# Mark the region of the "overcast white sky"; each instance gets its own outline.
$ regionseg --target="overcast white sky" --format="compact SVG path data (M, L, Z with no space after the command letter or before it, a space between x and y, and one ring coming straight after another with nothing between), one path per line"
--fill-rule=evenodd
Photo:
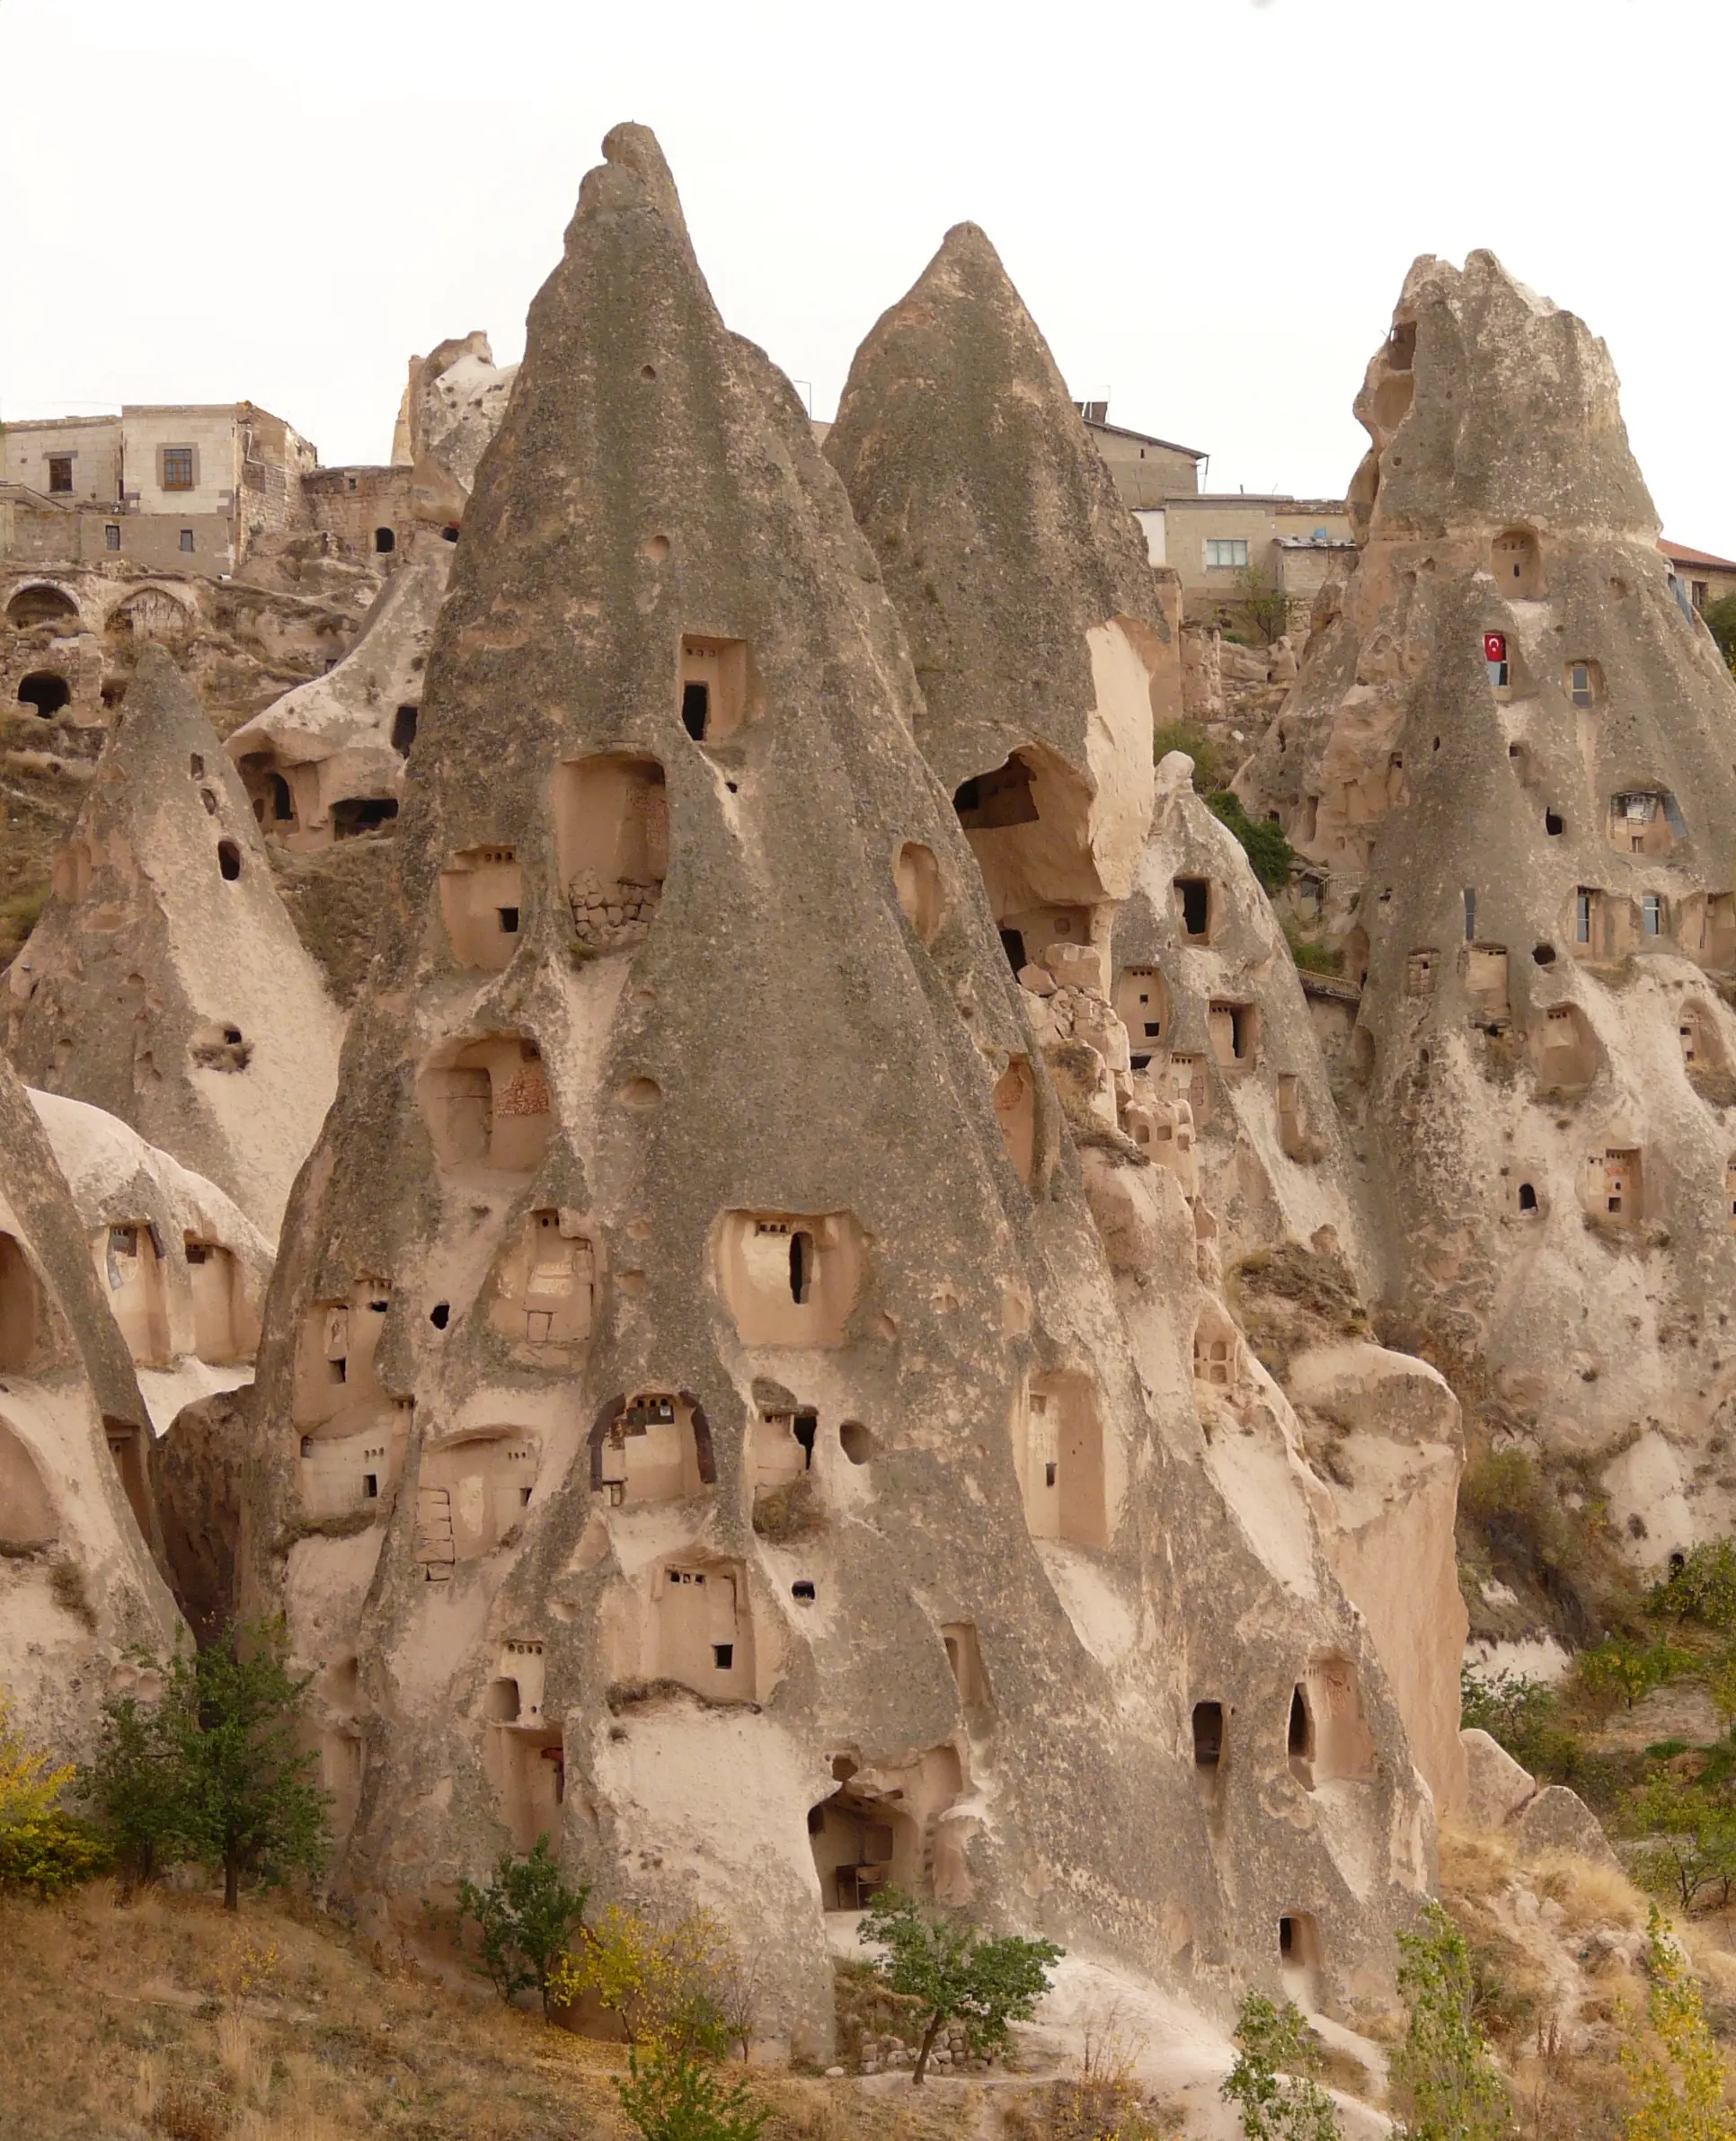
M1349 405L1413 255L1492 246L1518 276L1586 318L1613 349L1632 439L1672 537L1736 556L1736 434L1731 423L1731 101L1736 30L1732 0L1139 0L1038 10L1026 0L879 0L846 8L754 0L0 0L0 419L132 402L254 399L296 424L330 462L384 460L408 354L480 326L502 360L520 353L523 317L608 125L633 118L658 131L721 310L832 412L854 347L960 218L980 222L997 245L1076 395L1111 394L1112 419L1210 451L1209 488L1341 494L1364 443Z

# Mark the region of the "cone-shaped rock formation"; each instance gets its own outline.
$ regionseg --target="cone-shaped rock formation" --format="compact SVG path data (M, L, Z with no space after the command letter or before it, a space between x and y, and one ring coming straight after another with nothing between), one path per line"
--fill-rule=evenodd
M226 1191L269 1236L274 1236L296 1172L315 1138L334 1086L342 1022L280 902L246 796L199 703L166 653L154 649L143 657L71 838L56 861L53 897L9 972L8 1055L30 1084L102 1107Z
M717 318L656 143L628 126L584 182L562 261L535 302L513 403L480 468L434 643L379 951L347 1044L338 1098L290 1209L261 1356L261 1484L244 1549L253 1597L281 1600L310 1667L345 1844L337 1880L371 1914L420 1934L422 1896L545 1832L605 1894L713 1907L766 1957L762 2031L819 2047L832 2028L825 1924L888 1879L1223 1996L1237 1976L1325 1996L1391 1974L1391 1932L1427 1879L1428 1821L1388 1680L1326 1566L1302 1456L1281 1420L1238 1420L1209 1462L1186 1367L1196 1228L1179 1190L1144 1213L1140 1268L1118 1279L1092 1225L1075 1151L955 813L914 739L929 720L880 571L789 385ZM1005 730L1106 781L1086 631L1070 608L1052 720ZM1132 880L1144 819L1129 851L1078 897L1089 906ZM1132 585L1103 588L1096 620L1138 615ZM1137 636L1124 633L1111 667L1137 697ZM1129 1338L1120 1287L1144 1299L1154 1332Z
M1362 1086L1373 1195L1391 1297L1486 1397L1490 1424L1558 1452L1621 1451L1607 1478L1636 1558L1645 1561L1736 1520L1736 1478L1695 1460L1728 1433L1736 1380L1720 1307L1736 1281L1736 1025L1719 986L1736 967L1731 857L1736 835L1736 692L1705 631L1678 606L1656 544L1657 518L1626 444L1609 357L1580 321L1522 288L1489 253L1473 253L1462 272L1429 257L1415 263L1356 406L1374 442L1352 488L1361 548L1349 580L1323 596L1298 686L1239 784L1257 815L1272 810L1322 877L1326 923L1365 985L1349 1066Z
M856 354L824 450L842 478L903 620L924 698L917 740L957 807L1015 965L1057 941L1085 941L1129 889L1151 811L1152 679L1168 636L1140 536L1070 401L1051 355L983 232L967 223L954 227L914 288L880 319Z
M150 1550L157 1531L150 1489L150 1422L119 1328L104 1306L72 1199L29 1097L10 1069L0 1062L0 1674L33 1741L86 1755L104 1688L125 1686L127 1648L141 1643L159 1651L172 1643L180 1619Z

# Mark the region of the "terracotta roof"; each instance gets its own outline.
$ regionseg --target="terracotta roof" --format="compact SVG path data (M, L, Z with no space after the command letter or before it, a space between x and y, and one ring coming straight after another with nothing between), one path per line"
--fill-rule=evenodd
M1736 562L1661 539L1659 548L1671 564L1704 566L1736 572Z

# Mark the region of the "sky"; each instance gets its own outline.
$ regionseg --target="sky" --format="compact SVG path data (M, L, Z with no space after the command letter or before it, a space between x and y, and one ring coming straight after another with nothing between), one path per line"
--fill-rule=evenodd
M1735 279L1728 271L1730 104L1736 9L1726 0L1103 0L1076 12L1012 0L880 0L846 8L774 0L1 0L0 421L134 402L256 401L294 424L330 464L385 461L409 356L480 326L503 362L521 353L523 318L608 126L631 118L659 134L721 313L797 380L817 417L832 414L855 347L960 219L988 231L1077 398L1109 398L1112 420L1209 452L1205 488L1341 496L1366 442L1350 405L1413 256L1491 247L1519 279L1583 317L1613 351L1633 446L1673 539L1736 556L1736 429L1725 419Z

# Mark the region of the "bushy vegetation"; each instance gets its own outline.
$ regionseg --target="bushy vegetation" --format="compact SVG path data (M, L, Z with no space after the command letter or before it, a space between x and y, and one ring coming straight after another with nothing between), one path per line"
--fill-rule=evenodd
M1702 615L1728 666L1736 668L1736 594L1723 596L1707 606Z
M1404 2133L1412 2141L1493 2141L1510 2131L1511 2117L1507 2091L1475 2018L1476 1988L1467 1942L1441 1905L1435 1900L1425 1907L1422 1929L1398 1935L1402 1959L1397 1985L1407 2009L1406 2033L1392 2057L1391 2070L1395 2096L1404 2113Z
M525 1857L503 1853L486 1884L460 1881L455 1921L461 1941L467 1924L474 1924L478 1935L476 1957L471 1967L492 1984L501 2000L510 2004L521 1992L537 1991L545 2016L557 1998L557 1975L565 1964L570 1943L580 1925L589 1896L588 1887L568 1887L545 1834Z
M1227 789L1205 792L1203 799L1210 811L1233 833L1244 850L1255 877L1268 894L1274 895L1287 886L1295 853L1280 826L1268 820L1254 820L1248 816L1239 798Z
M1284 934L1294 963L1299 970L1333 976L1341 975L1343 968L1343 954L1307 937L1295 916L1286 915L1282 922Z
M73 1764L57 1764L48 1752L31 1747L13 1721L10 1698L0 1690L0 1889L26 1891L40 1897L51 1896L103 1870L112 1858L107 1841L61 1805L62 1794L75 1774Z
M1318 2057L1301 2013L1289 2002L1280 2007L1265 1996L1251 1993L1243 1999L1234 2036L1238 2056L1219 2090L1224 2100L1236 2106L1245 2141L1340 2141L1341 2129L1331 2097L1314 2077Z
M872 1958L874 1969L890 1989L917 2002L924 2017L921 2039L912 2075L913 2086L923 2083L935 2041L948 2022L962 2022L972 2056L990 2056L1005 2048L1010 2022L1027 2020L1050 1985L1049 1972L1065 1951L1048 1941L1006 1936L986 1941L964 1917L925 1905L890 1885L876 1893L860 1924L858 1938L878 1952Z
M131 1880L147 1880L162 1862L194 1861L223 1873L225 1908L236 1911L244 1880L275 1884L297 1872L317 1873L329 1853L328 1796L311 1781L316 1758L303 1746L306 1696L310 1679L289 1671L288 1632L280 1620L231 1624L208 1647L149 1662L162 1676L162 1693L154 1703L112 1695L102 1703L98 1750L80 1786L102 1828L113 1837Z
M1236 770L1236 759L1198 724L1183 721L1160 725L1154 730L1154 763L1158 763L1172 751L1182 751L1193 760L1193 785L1196 792L1208 793L1224 790Z
M1687 1621L1718 1632L1736 1629L1736 1544L1727 1540L1703 1544L1690 1550L1666 1579L1655 1584L1646 1596L1645 1609L1650 1615L1679 1622Z
M1730 2076L1704 2013L1700 1990L1680 1947L1654 1908L1650 1922L1647 1956L1649 2043L1630 2041L1621 2054L1633 2100L1623 2141L1732 2141L1736 2136L1736 2118L1724 2101Z

